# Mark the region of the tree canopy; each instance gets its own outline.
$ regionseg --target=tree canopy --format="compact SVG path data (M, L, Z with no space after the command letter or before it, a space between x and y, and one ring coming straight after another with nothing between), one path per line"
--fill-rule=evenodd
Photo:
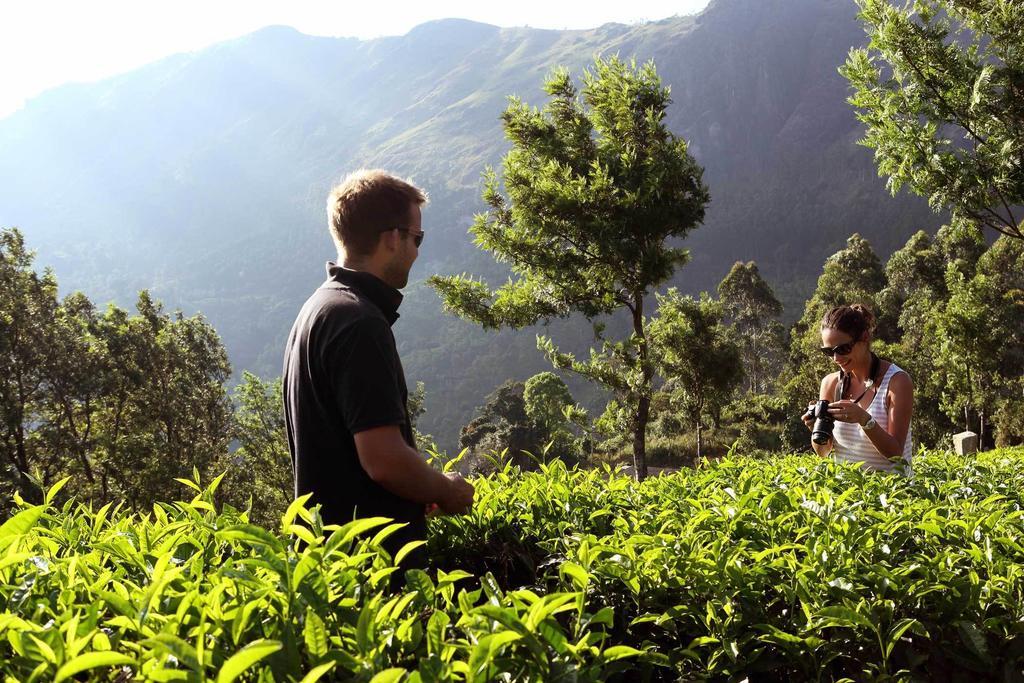
M50 271L39 273L18 229L0 230L0 438L0 459L26 497L64 477L72 477L65 492L101 502L120 500L136 507L180 495L181 487L174 479L191 476L197 470L208 481L217 467L224 467L232 430L232 408L224 385L231 372L220 337L201 316L168 315L146 291L139 293L135 315L112 304L100 313L82 292L58 299L56 278Z
M670 132L663 123L670 99L651 62L641 66L614 58L599 59L583 75L583 88L578 92L567 70L557 70L544 84L550 101L540 111L513 97L501 119L512 148L503 160L504 195L495 172L486 170L483 197L490 210L478 216L471 230L479 246L510 266L514 278L493 292L485 283L465 275L430 278L448 309L487 328L518 327L578 312L589 318L625 310L633 323L630 336L621 342L603 339L603 326L594 326L603 347L584 362L560 352L549 338L537 342L557 367L570 369L610 388L631 411L630 421L638 476L646 476L645 440L654 372L646 332L646 305L653 289L667 280L687 259L687 251L669 244L669 239L684 237L703 220L708 194L702 180L702 170L687 152L687 143Z
M857 0L870 43L864 48L852 50L841 71L856 91L850 99L868 129L862 143L874 149L880 175L888 176L888 184L893 193L905 185L928 199L934 209L948 209L958 218L968 218L1010 237L1024 239L1024 67L1024 5L1018 0L905 0L894 5L890 0Z

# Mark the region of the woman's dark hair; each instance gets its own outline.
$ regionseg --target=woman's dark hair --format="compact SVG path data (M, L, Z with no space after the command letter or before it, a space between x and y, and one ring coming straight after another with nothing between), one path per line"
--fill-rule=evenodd
M837 306L826 313L821 322L821 329L835 329L849 335L855 341L861 340L867 333L869 339L873 336L876 326L876 319L869 307L863 304L855 304L847 306Z

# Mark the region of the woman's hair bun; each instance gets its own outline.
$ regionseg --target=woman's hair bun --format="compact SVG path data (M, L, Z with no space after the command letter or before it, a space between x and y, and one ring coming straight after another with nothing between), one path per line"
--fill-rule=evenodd
M861 339L866 333L870 339L876 328L876 317L868 305L860 303L850 305L836 306L826 313L821 322L821 329L837 329L849 335L855 340Z

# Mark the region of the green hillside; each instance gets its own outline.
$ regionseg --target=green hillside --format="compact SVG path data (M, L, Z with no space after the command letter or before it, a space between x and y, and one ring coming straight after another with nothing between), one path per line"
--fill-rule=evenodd
M498 118L510 94L540 105L542 76L560 64L578 73L599 52L655 61L663 81L673 89L668 127L691 142L691 152L704 167L712 199L704 225L686 240L694 259L672 282L688 293L713 288L736 260L756 260L794 319L809 295L821 263L859 231L884 258L918 229L931 230L941 222L920 200L888 197L867 150L854 144L862 133L846 100L849 87L835 70L864 36L852 3L814 0L715 0L702 14L633 26L609 25L585 31L505 29L455 19L421 25L404 36L365 41L304 36L288 28L271 28L191 54L175 56L100 83L66 86L42 95L0 123L0 226L20 226L66 289L83 289L95 302L111 299L127 306L144 287L170 306L204 313L225 340L236 375L247 369L269 378L278 375L284 338L299 304L323 277L323 263L333 256L321 208L329 186L345 171L360 166L382 166L412 177L432 193L424 224L429 237L412 275L417 284L433 273L471 272L499 277L489 259L474 249L465 230L480 209L480 173L506 150ZM492 337L441 314L436 295L414 283L396 328L409 379L426 382L427 408L422 427L449 447L485 396L506 378L523 379L546 366L534 347L534 330ZM589 344L587 329L569 321L560 336Z

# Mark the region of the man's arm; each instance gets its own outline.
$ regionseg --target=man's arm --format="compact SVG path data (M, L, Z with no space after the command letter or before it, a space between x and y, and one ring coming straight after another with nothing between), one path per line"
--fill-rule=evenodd
M391 425L373 428L358 432L354 436L358 456L361 466L374 481L390 492L404 499L425 504L435 503L447 514L461 514L469 511L473 504L474 487L457 474L446 475L432 468L421 455L405 442L398 426Z

